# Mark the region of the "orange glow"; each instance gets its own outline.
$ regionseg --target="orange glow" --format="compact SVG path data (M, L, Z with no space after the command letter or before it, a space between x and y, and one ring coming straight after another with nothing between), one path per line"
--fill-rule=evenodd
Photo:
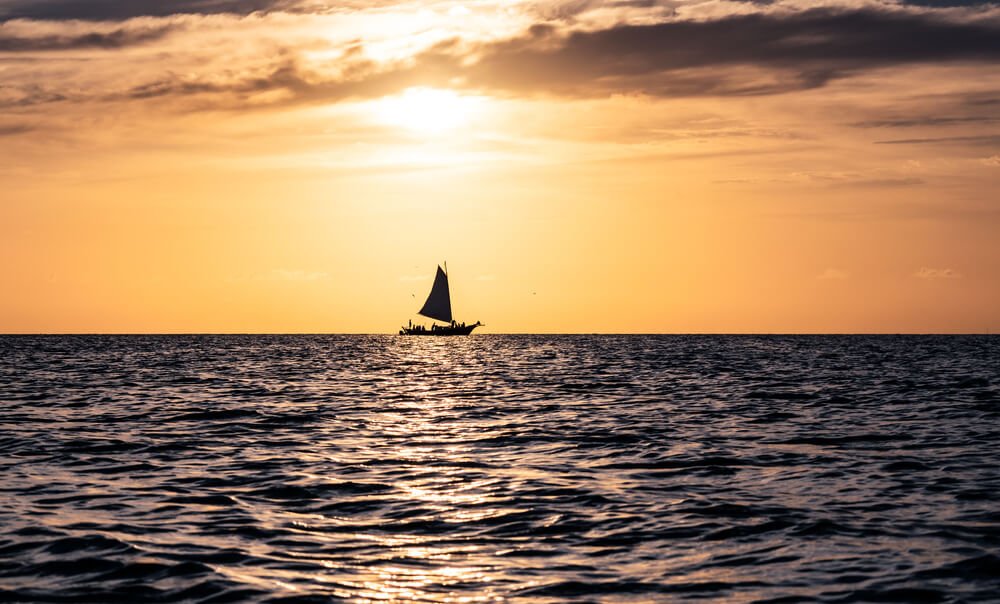
M268 14L190 22L166 39L119 51L53 50L52 63L5 63L9 114L0 118L0 332L394 332L417 311L438 262L449 261L456 319L486 322L488 332L976 332L1000 330L1000 252L995 194L1000 163L976 116L920 121L895 115L937 115L936 102L989 95L995 64L912 65L889 71L862 71L812 88L764 94L683 93L669 87L616 92L623 79L601 75L578 85L567 76L591 73L589 62L538 72L534 62L512 69L496 53L546 58L563 39L545 28L529 30L536 14L517 2L500 12L462 6L317 15ZM10 22L24 36L102 25ZM267 50L274 35L303 47L296 60L277 59ZM766 66L729 75L781 84L785 73ZM598 11L581 21L591 28L610 27L614 14ZM32 95L42 79L67 89L36 101ZM177 49L215 47L220 55L189 55ZM67 69L61 60L88 59L88 70ZM656 16L631 12L620 19L645 23ZM697 74L682 71L675 88Z

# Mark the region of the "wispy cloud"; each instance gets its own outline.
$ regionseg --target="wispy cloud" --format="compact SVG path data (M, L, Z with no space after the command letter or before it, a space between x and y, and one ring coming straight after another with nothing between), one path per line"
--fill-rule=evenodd
M917 138L876 141L876 144L890 145L913 144L966 144L988 146L995 146L1000 145L1000 135L975 135L973 136L939 137L933 138Z
M899 177L897 178L877 178L846 180L831 184L831 186L838 187L880 188L909 187L926 184L924 180L916 177Z
M144 24L140 26L119 27L104 31L89 31L77 33L62 32L54 33L42 33L38 35L20 35L12 32L13 28L0 22L0 53L50 51L60 51L80 49L118 49L159 40L175 29L174 24Z
M28 124L14 123L6 124L0 123L0 137L9 136L13 136L33 131L35 128Z
M956 279L961 278L961 274L950 268L938 268L922 267L914 273L914 276L920 279L929 280Z
M916 128L925 127L958 126L974 124L990 124L1000 122L1000 118L993 116L916 116L912 117L902 117L868 120L849 124L859 128Z

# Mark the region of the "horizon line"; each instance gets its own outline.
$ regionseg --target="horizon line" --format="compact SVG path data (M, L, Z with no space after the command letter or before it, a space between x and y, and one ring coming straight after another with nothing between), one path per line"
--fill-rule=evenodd
M520 335L571 336L596 335L601 336L863 336L971 336L975 335L988 336L1000 335L1000 332L987 331L979 332L950 331L946 332L876 332L872 331L842 332L669 332L589 332L498 332L471 334L467 337ZM380 336L411 337L387 332L205 332L179 332L0 332L0 337L79 336Z

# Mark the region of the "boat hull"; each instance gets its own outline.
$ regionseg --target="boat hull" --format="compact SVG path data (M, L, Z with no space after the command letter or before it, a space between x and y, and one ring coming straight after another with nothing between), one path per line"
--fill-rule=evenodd
M480 325L477 323L472 325L460 326L443 326L430 329L403 328L399 330L399 335L416 336L464 336L470 335L475 328Z

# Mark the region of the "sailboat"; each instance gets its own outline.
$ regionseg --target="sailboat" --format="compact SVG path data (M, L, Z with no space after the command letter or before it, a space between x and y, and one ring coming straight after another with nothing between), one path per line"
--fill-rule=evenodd
M399 335L432 336L443 336L468 335L477 327L483 325L478 321L474 324L459 323L453 319L446 263L444 270L439 264L431 291L419 314L437 321L443 322L447 325L432 324L429 329L421 325L413 325L411 321L408 326L400 329Z

